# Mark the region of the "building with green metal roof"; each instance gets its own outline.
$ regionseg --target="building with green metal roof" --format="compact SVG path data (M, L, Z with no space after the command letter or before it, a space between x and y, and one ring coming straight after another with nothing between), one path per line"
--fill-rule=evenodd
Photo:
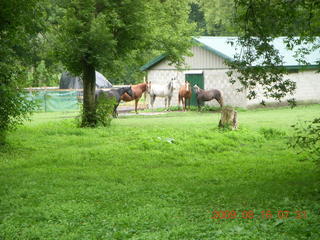
M218 89L223 92L225 104L234 106L247 107L259 104L263 98L259 94L255 100L248 100L246 97L246 92L238 92L236 89L240 87L239 83L231 84L226 73L230 70L224 61L233 61L234 57L241 49L234 44L228 43L237 41L237 37L211 37L203 36L193 38L195 44L191 50L194 56L185 56L185 61L184 68L179 70L167 60L165 54L159 56L142 66L141 70L147 72L147 80L158 84L165 84L173 77L177 79L172 105L178 105L177 97L179 86L186 80L191 81L192 85L196 84L206 89ZM320 57L319 50L312 52L304 58L308 65L304 65L295 58L295 49L291 50L287 49L284 41L284 37L275 38L272 43L282 57L284 65L283 66L294 71L285 77L290 79L296 82L297 86L295 94L286 98L294 98L299 101L310 102L320 102L320 76L316 71L317 65L317 61ZM156 99L155 107L164 107L163 99ZM206 104L218 106L218 103L214 100ZM273 102L274 100L270 99L265 102ZM195 96L192 101L195 106ZM259 65L259 61L257 61L254 65Z

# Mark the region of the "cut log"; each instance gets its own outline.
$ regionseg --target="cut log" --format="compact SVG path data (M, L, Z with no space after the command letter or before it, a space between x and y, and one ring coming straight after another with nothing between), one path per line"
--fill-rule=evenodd
M238 125L237 116L237 112L233 109L235 108L227 107L223 107L221 111L221 118L219 122L219 128L232 128L233 130L237 129Z

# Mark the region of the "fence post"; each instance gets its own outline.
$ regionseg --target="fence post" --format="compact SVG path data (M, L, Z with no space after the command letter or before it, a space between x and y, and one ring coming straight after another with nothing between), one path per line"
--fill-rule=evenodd
M47 112L47 105L46 101L47 97L46 98L47 94L47 90L45 88L44 95L44 100L45 112Z

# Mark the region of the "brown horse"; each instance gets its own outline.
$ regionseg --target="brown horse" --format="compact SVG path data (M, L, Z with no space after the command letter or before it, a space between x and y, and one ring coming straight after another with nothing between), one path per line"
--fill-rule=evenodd
M196 95L198 107L198 110L200 110L200 106L201 102L205 101L209 101L213 99L216 99L220 105L220 107L223 107L223 100L222 93L221 91L217 89L213 89L209 90L206 91L200 88L199 86L195 85L193 87Z
M185 81L185 84L180 87L178 97L178 102L180 106L180 102L182 102L184 112L185 110L186 112L187 105L190 111L190 103L192 94L192 90L189 82L187 81Z
M131 97L126 93L125 93L121 96L121 100L126 101L124 102L128 102L134 100L135 100L135 110L136 114L138 113L137 110L137 106L139 101L142 96L142 95L147 89L147 83L139 83L141 84L133 85L131 87L133 93L133 97Z

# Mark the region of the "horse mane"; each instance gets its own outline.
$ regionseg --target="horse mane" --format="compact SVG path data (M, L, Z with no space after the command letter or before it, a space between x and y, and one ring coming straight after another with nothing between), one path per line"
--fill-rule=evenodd
M190 91L190 83L186 81L185 84L186 91Z
M173 79L169 81L167 85L169 87L167 88L172 88L173 86Z
M194 85L195 92L197 93L203 91L205 91L198 86L199 85Z
M135 86L143 87L141 88L145 91L147 89L147 85L148 85L145 81L144 83L140 83Z

